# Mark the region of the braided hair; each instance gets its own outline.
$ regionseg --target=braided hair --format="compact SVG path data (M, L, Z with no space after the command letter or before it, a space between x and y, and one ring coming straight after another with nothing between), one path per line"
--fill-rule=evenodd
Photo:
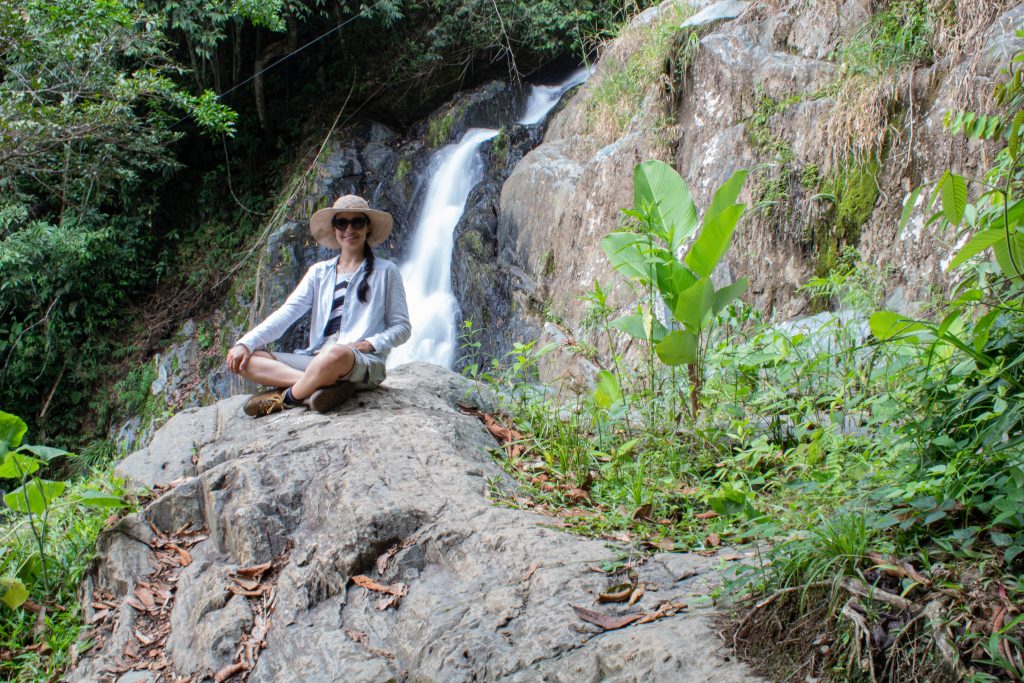
M375 256L368 242L364 243L365 272L361 282L357 290L357 296L360 302L366 303L369 289L369 279L373 272L374 268Z

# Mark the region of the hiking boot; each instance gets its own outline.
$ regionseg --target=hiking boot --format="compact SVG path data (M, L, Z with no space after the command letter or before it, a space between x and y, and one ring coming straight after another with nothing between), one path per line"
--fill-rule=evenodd
M287 407L284 401L284 390L278 389L275 389L252 395L246 402L242 410L247 416L258 417L282 411Z
M320 389L315 392L306 400L306 404L313 410L320 413L325 413L351 397L357 392L356 387L351 382L343 381L327 387Z

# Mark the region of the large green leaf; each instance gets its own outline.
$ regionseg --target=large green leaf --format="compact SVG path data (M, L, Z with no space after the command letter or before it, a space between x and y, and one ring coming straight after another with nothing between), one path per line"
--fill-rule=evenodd
M121 497L98 491L90 490L84 492L74 500L76 502L90 507L107 508L124 508L129 506Z
M666 364L672 366L697 362L698 338L696 334L683 330L675 330L668 334L655 348L658 357Z
M635 278L645 281L648 277L648 270L649 258L646 253L647 247L646 239L635 233L617 231L608 234L601 241L600 245L614 268L623 273L626 277Z
M965 179L961 176L948 171L941 177L940 191L944 216L949 223L957 225L962 221L967 201L967 188Z
M65 491L65 482L52 481L35 478L25 484L12 491L4 496L4 502L11 509L18 512L40 515L45 511L52 501L60 496Z
M731 238L737 223L745 208L742 204L734 204L715 216L704 226L685 257L685 263L698 277L709 277L728 249L731 243Z
M22 605L29 597L29 591L23 582L16 578L12 577L0 577L0 590L3 594L0 600L12 609L16 609Z
M671 250L675 253L697 228L697 213L690 191L680 175L669 165L664 162L656 160L650 160L636 165L634 172L634 207L646 210L654 227L664 232Z
M955 269L972 257L1001 241L1005 240L1005 231L1001 228L993 228L976 233L957 253L946 269L948 271Z
M735 204L749 171L745 169L740 169L733 174L728 180L715 191L711 205L704 216L703 224L707 226L714 217Z
M891 311L880 311L873 314L869 320L869 326L873 335L878 339L884 341L908 336L916 332L929 331L928 326Z
M610 326L638 339L656 342L663 338L667 330L660 322L648 315L638 313L618 318L610 322Z
M712 309L714 294L714 288L709 278L703 278L689 288L681 292L678 297L676 306L673 312L675 318L692 332L698 333L703 329L705 316Z
M56 458L65 456L72 457L75 455L62 449L52 447L33 445L26 445L21 448L32 453L43 461L49 463Z
M673 259L670 261L658 264L655 269L658 289L670 310L674 310L679 293L693 285L698 280L689 269L677 260Z
M22 419L15 415L0 411L0 452L4 453L19 446L23 437L27 431L27 425Z
M749 283L749 279L744 277L731 284L720 289L714 293L713 312L716 315L735 299L745 292Z
M1024 274L1024 234L1015 232L1012 235L1013 250L1011 255L1010 246L1011 242L1004 240L996 242L992 246L996 261L1005 275L1014 276Z
M602 409L607 410L615 403L622 400L622 393L617 379L614 374L606 370L601 370L598 374L595 384L595 401Z
M37 471L43 463L42 461L15 451L8 451L0 465L0 479L19 479Z

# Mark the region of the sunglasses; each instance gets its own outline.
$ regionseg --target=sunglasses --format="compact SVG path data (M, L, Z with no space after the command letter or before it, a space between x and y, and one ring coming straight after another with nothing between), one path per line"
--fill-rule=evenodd
M370 221L366 218L361 216L352 218L351 219L335 216L332 220L332 226L337 230L344 231L350 227L354 230L357 231L361 230L367 226Z

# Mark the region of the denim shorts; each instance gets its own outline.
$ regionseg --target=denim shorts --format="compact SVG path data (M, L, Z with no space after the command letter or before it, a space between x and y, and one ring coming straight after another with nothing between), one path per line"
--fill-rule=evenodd
M353 382L360 390L368 390L376 387L384 381L386 374L384 361L376 354L367 354L352 348L355 363L351 371L338 380ZM315 355L268 351L274 358L297 370L305 371L314 359ZM327 348L329 344L336 343L332 338L328 337L318 351Z

